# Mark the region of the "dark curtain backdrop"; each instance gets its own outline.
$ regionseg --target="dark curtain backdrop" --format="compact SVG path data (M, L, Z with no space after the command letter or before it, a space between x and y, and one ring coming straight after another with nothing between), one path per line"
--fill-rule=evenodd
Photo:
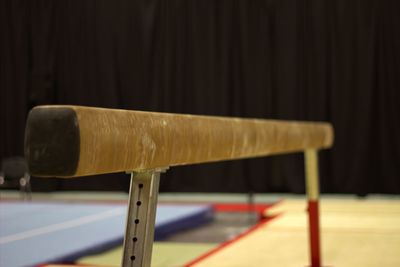
M300 120L319 120L332 122L335 128L336 141L332 150L321 152L321 188L323 192L367 194L372 193L400 193L400 0L139 0L75 0L63 1L41 0L0 0L0 85L1 131L0 158L23 153L23 139L25 119L29 108L38 104L72 104L116 108L214 115ZM301 154L173 168L162 178L161 191L304 192L303 158ZM34 189L68 189L127 190L127 175L110 175L100 178L78 179L73 181L57 180L34 181Z

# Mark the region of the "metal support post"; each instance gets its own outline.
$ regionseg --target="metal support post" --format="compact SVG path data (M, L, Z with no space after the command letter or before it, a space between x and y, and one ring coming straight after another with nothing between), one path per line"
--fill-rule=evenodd
M151 263L152 249L154 238L154 231L157 202L160 174L161 171L157 170L151 170L153 171L139 172L131 172L131 179L128 211L126 223L126 229L124 241L124 246L122 262L122 267L150 267Z
M319 212L319 188L318 165L318 159L317 150L313 149L305 150L305 160L306 182L308 201L308 209L309 231L310 253L311 263L311 267L321 267L320 235Z

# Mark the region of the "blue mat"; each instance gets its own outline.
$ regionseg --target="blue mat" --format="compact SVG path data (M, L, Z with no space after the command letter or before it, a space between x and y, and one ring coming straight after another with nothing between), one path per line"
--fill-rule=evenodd
M122 244L126 218L126 206L114 204L85 204L63 203L1 202L0 207L0 267L36 266L40 264L61 262L65 263L72 262L82 256L103 251ZM181 230L194 227L210 221L213 217L213 208L208 205L158 205L155 232L155 239L159 240L164 238L168 235Z

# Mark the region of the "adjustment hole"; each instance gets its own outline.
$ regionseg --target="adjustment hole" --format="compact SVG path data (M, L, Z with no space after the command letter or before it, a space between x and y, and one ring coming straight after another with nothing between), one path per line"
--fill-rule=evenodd
M137 203L137 206L139 206L141 205L141 201L137 201L136 205Z
M134 223L135 221L135 224L139 224L139 219L135 219Z
M143 184L139 184L139 188L143 188Z
M135 260L135 256L131 256L130 258L133 262Z
M138 240L135 236L132 240L134 241L132 242L136 242Z

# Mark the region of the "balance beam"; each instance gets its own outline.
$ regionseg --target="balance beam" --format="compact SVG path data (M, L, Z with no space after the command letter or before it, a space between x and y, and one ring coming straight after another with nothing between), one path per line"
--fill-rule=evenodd
M311 255L312 267L320 267L318 208L318 187L317 150L330 147L333 142L333 129L329 123L317 122L304 122L220 117L149 112L74 106L39 106L32 109L28 116L25 137L25 153L31 174L35 176L65 178L119 172L132 172L132 176L126 234L124 244L123 266L150 266L152 244L159 178L159 173L168 168L174 166L248 158L304 151L306 160L307 191L309 200Z
M173 114L71 106L40 106L31 110L28 117L26 131L26 153L31 173L37 176L69 177L128 171L148 170L173 166L255 157L330 147L333 141L333 133L331 125L327 123L292 122L272 120L230 118Z

